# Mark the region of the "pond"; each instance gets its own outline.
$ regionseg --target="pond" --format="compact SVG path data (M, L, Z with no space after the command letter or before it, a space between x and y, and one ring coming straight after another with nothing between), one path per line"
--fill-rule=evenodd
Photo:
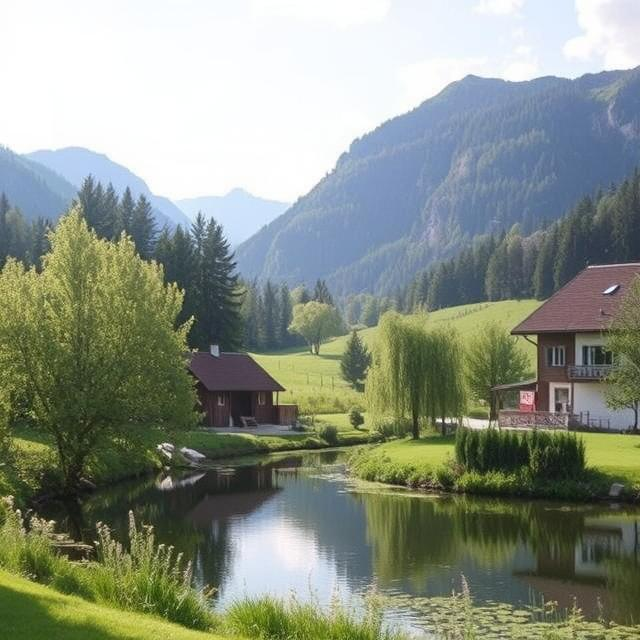
M129 509L139 521L155 525L158 540L175 546L193 560L197 583L217 586L216 606L223 607L238 597L267 593L315 599L327 604L336 594L348 601L357 600L373 586L388 599L391 619L403 626L420 628L420 603L425 597L449 595L453 589L459 590L464 575L476 603L505 602L524 607L544 599L557 601L561 607L570 607L575 597L587 617L604 616L623 623L640 621L640 510L610 505L583 505L456 496L432 496L353 482L345 475L343 452L328 451L233 463L180 476L168 475L119 484L90 496L76 512L48 506L48 515L70 531L79 526L85 539L92 541L95 521L110 523L122 540L125 536Z

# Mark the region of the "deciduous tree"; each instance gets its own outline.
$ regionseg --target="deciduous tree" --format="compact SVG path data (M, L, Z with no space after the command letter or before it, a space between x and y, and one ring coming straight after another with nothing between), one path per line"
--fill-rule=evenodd
M305 304L296 304L293 309L293 318L288 330L302 336L308 344L312 354L319 355L321 344L328 338L339 334L343 328L342 320L337 310L331 305L313 300Z
M37 426L49 435L54 443L66 491L74 493L87 469L87 462L98 449L114 437L131 442L139 431L153 425L177 428L194 424L195 394L185 364L187 324L174 328L184 297L176 285L164 285L162 268L139 258L131 241L124 238L115 243L99 240L77 208L60 220L51 238L51 252L45 256L41 274L11 259L0 274L0 400L10 403L14 397L32 397L30 411Z

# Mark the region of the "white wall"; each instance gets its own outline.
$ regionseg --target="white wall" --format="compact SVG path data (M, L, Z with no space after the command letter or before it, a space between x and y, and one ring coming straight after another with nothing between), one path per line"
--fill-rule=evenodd
M575 334L575 361L575 365L579 366L585 364L582 360L582 346L605 346L606 342L606 338L602 333L598 332L599 333L579 333ZM566 363L569 364L574 364L574 363Z
M633 412L629 410L614 411L607 407L605 397L606 382L593 382L575 382L573 392L573 414L579 414L582 412L590 412L590 419L597 419L601 418L610 420L610 428L615 429L619 429L626 428L633 425Z

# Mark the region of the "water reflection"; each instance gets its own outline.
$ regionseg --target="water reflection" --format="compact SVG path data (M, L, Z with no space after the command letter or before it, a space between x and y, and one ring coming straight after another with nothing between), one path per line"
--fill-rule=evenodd
M570 607L575 596L587 616L598 617L601 603L606 615L622 623L640 621L640 532L640 513L636 510L592 506L456 497L412 496L406 492L353 490L337 465L329 468L318 465L340 463L338 451L317 454L296 455L242 466L222 466L203 473L166 476L120 485L90 497L82 506L65 514L52 508L46 516L62 519L89 540L93 539L93 523L99 520L111 523L119 536L126 534L127 512L131 509L139 520L155 525L158 539L173 544L194 561L196 580L219 587L218 598L221 607L238 596L267 592L286 595L294 591L300 598L313 594L326 603L337 589L346 599L373 584L389 595L433 596L449 594L464 573L477 600L528 604L542 596Z

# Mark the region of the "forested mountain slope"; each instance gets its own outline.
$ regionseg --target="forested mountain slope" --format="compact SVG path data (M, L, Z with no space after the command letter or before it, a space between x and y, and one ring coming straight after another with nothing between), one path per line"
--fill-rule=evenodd
M148 199L154 210L158 224L162 226L166 223L173 227L179 224L187 227L190 223L188 217L169 199L153 194L144 180L125 167L111 160L105 155L80 147L68 147L63 149L53 150L41 150L30 153L26 157L37 162L54 171L63 177L77 188L81 186L84 179L90 174L97 180L106 185L110 182L120 196L128 186L131 190L135 199L142 194Z
M27 219L33 220L39 217L55 220L60 214L64 212L75 195L76 189L64 179L46 167L23 156L19 155L4 147L0 147L0 193L4 193L10 202L21 210Z
M408 281L417 270L456 253L479 235L508 229L517 221L528 234L545 221L558 218L584 194L625 177L640 161L640 69L587 75L575 80L548 77L517 83L467 76L410 112L389 121L356 141L339 159L334 170L284 214L237 248L238 265L244 276L285 280L292 284L324 278L338 295L362 291L387 292Z

